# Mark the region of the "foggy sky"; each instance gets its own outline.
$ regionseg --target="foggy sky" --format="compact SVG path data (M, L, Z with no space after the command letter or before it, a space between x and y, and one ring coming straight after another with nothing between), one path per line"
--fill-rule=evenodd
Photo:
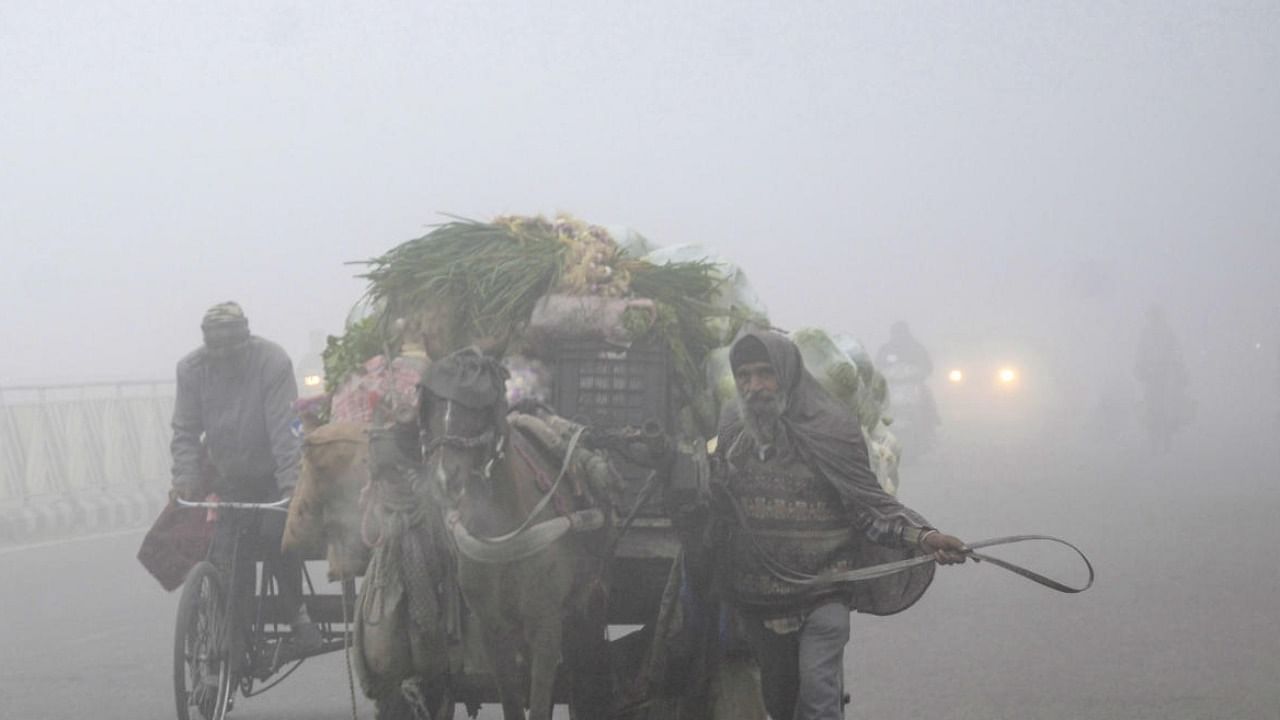
M592 222L631 226L661 244L696 242L713 246L744 266L780 326L821 325L880 343L891 321L903 317L936 344L978 335L1027 338L1053 352L1084 347L1097 354L1135 334L1146 305L1163 302L1190 351L1280 340L1280 296L1275 281L1280 239L1280 5L1273 3L937 3L591 2L127 2L0 3L0 339L0 383L170 377L175 360L199 342L199 315L212 303L234 298L245 305L253 330L300 354L313 330L336 332L364 286L344 262L370 257L423 232L445 212L483 219L502 213L571 212Z

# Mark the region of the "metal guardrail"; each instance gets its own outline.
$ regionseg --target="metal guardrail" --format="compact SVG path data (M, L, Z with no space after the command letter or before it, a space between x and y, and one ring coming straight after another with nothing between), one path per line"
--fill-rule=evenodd
M85 493L164 489L169 483L171 422L175 389L173 380L0 387L0 502L24 502L43 497L70 496Z

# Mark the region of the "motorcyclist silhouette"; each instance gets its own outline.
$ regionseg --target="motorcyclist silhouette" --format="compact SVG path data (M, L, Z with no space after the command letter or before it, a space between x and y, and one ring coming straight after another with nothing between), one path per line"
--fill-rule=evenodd
M897 320L891 327L889 341L877 352L876 365L889 383L890 414L894 419L894 430L909 448L924 450L932 444L940 419L935 400L927 384L933 369L932 360L927 350L912 334L906 322Z
M919 379L923 381L929 377L933 370L933 363L927 350L912 334L906 322L897 320L890 328L890 340L880 348L876 360L876 366L883 369L887 365L900 363L912 365L919 373Z
M1159 306L1149 308L1139 341L1135 366L1135 376L1142 386L1144 418L1153 449L1163 452L1172 448L1173 435L1192 417L1194 406L1187 394L1188 378L1179 343Z

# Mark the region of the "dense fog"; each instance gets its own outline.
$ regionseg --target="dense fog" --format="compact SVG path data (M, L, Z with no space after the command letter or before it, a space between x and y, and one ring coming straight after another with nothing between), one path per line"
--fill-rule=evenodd
M920 609L855 633L849 652L853 691L858 717L1274 717L1280 631L1274 616L1275 563L1257 562L1276 541L1280 346L1280 5L1266 2L991 3L709 2L168 2L108 0L91 3L9 3L0 9L0 387L172 378L177 359L200 343L200 316L212 303L236 299L254 331L283 345L300 365L311 361L366 289L357 265L455 215L484 221L501 214L572 214L593 223L632 228L659 245L699 243L740 264L781 329L815 326L858 337L873 354L903 320L931 355L940 426L929 452L905 450L901 498L939 524L968 539L1013 532L1054 532L1080 544L1099 565L1099 587L1076 598L1056 597L988 568L948 569ZM1161 315L1184 377L1179 426L1166 449L1150 435L1141 356L1153 314ZM919 642L947 680L908 682L859 650L874 643ZM4 613L29 602L10 590Z

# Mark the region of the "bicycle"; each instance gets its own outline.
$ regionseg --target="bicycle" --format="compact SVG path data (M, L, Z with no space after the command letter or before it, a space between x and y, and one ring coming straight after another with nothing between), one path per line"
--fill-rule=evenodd
M179 603L174 646L174 689L178 720L192 720L191 708L196 708L202 720L223 720L234 705L237 689L245 699L265 692L287 679L309 657L345 648L350 642L350 608L354 606L355 581L343 581L341 594L318 594L303 563L304 597L323 638L320 647L311 653L291 652L289 619L296 608L283 608L270 561L257 545L259 523L241 523L235 528L229 567L221 570L212 560L212 553L188 572ZM191 502L179 499L178 506L215 512L287 512L288 499L270 503L214 501Z

